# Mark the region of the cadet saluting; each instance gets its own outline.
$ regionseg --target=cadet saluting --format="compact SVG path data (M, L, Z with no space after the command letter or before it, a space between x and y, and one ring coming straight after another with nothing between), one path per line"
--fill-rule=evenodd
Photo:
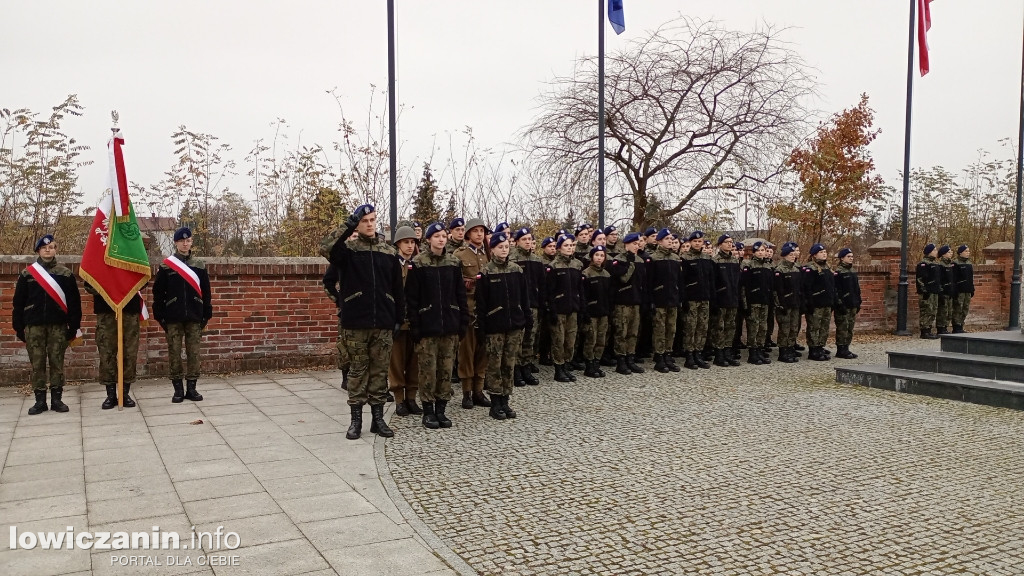
M169 370L173 388L172 403L179 403L186 399L199 402L204 398L196 390L201 365L199 348L202 330L212 317L212 302L210 280L203 261L192 255L193 236L189 228L181 227L174 234L175 253L163 261L156 275L153 290L154 304L153 315L165 332L169 353ZM184 344L187 361L184 372L181 364L182 340ZM187 390L183 389L182 377L186 380Z
M56 244L52 235L45 235L36 242L35 249L38 255L37 260L21 273L16 284L12 310L12 324L18 339L25 342L31 364L31 379L36 403L28 409L28 415L36 415L48 409L46 401L47 364L49 368L49 378L52 408L58 412L68 412L69 408L62 400L64 381L64 356L69 343L77 337L81 321L81 302L76 280L68 268L59 264L56 259Z
M370 403L372 420L370 431L384 437L392 437L393 433L384 420L383 411L387 393L386 375L389 368L393 334L405 320L405 305L402 273L396 250L376 235L376 213L373 205L365 204L356 208L343 225L332 232L321 244L320 253L337 267L341 281L339 296L341 300L343 333L350 359L348 402L351 410L351 421L345 437L351 440L360 438L362 423L362 408L365 403ZM354 234L358 234L355 240L346 242Z

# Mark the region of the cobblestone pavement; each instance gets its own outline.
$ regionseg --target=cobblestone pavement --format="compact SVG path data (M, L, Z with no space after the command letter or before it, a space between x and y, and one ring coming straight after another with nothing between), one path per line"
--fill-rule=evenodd
M388 471L412 509L443 543L483 574L711 574L876 575L956 574L999 575L1024 574L1024 413L933 398L837 385L832 368L842 362L883 363L885 348L937 348L937 343L898 340L855 345L859 360L752 366L624 377L612 373L600 381L583 377L573 384L554 384L549 367L542 370L541 387L516 389L511 402L520 415L515 421L492 421L483 409L450 409L455 428L427 432L415 417L391 419L397 436L385 444Z

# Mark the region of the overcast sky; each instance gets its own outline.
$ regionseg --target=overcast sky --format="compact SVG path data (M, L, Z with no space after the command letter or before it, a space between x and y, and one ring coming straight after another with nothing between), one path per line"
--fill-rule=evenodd
M239 161L256 138L271 136L270 122L284 117L304 143L332 141L339 118L334 101L325 91L337 86L349 114L359 117L366 111L370 84L387 86L386 0L149 2L20 0L5 3L0 38L0 107L46 110L76 92L87 109L85 118L69 120L67 130L90 147L95 166L83 170L81 183L89 203L103 183L110 109L118 109L127 138L129 179L142 184L155 183L172 163L170 134L179 124L218 136L235 147ZM501 146L531 119L543 82L571 70L575 57L596 52L597 0L396 0L400 102L407 106L398 132L403 143L401 162L408 164L428 156L434 137L472 125L481 146ZM791 28L784 35L816 71L823 98L817 106L830 113L855 104L861 92L869 93L882 133L872 148L880 173L893 185L902 166L909 6L905 0L625 0L626 32L618 38L607 28L608 49L683 13L748 31L762 22ZM915 78L913 165L962 169L982 147L1003 158L1012 153L999 148L998 139L1017 136L1020 99L1023 4L1020 0L938 0L932 3L931 74Z

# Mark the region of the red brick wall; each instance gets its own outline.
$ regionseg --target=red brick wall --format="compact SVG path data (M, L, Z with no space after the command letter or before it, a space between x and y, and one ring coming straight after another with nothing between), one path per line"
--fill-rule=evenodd
M206 258L213 294L214 317L208 325L203 338L203 373L209 373L327 366L335 364L337 324L336 308L323 291L321 280L327 263L321 258L270 258L226 259ZM11 304L17 276L32 259L27 257L0 257L0 384L15 385L29 382L29 370L27 353L23 344L17 340L11 328ZM92 296L83 292L83 330L86 344L69 350L66 359L67 378L76 380L96 378L97 354L93 339L95 322L92 310ZM138 377L164 376L167 372L167 351L162 329L154 321L143 331L140 343ZM61 257L60 261L70 266L77 273L79 258ZM151 295L148 287L142 291L151 306Z

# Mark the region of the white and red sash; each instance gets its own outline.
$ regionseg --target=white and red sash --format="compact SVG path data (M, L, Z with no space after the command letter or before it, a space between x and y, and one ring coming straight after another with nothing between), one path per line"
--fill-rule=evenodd
M150 314L146 305L144 299L141 303L140 320L142 322L147 322L150 318Z
M67 299L63 290L56 281L42 265L36 262L28 266L28 271L44 290L61 308L66 313L68 312Z
M171 255L163 261L168 267L174 270L185 279L185 280L196 292L202 298L202 292L198 275L190 267L175 256Z

